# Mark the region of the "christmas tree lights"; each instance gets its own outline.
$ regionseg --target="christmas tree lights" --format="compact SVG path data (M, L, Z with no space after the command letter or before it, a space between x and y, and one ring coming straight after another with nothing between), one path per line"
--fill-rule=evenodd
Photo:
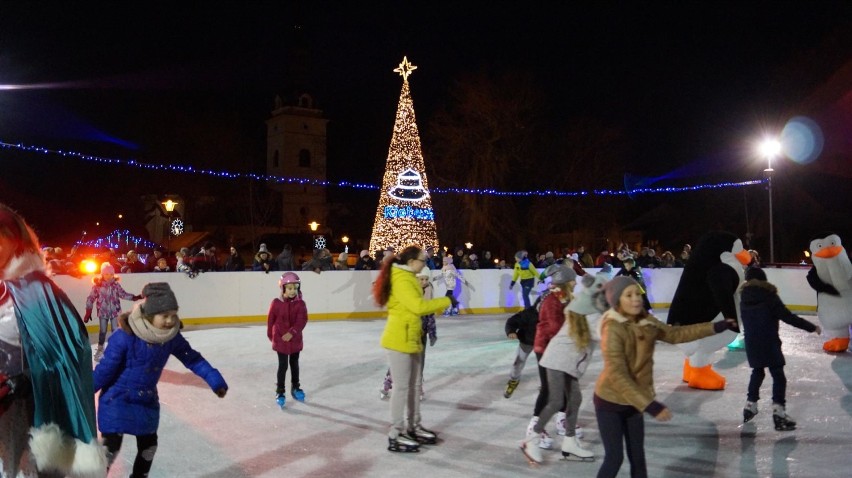
M411 72L417 68L405 58L395 70L403 77L403 81L377 209L369 249L371 253L391 247L398 252L408 245L416 245L422 248L438 245L437 230L428 185L418 129L408 81Z

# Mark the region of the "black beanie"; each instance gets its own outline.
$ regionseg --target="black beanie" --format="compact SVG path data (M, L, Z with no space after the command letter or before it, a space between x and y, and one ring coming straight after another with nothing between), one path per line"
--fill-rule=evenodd
M145 285L142 291L142 295L145 299L141 306L143 312L147 315L155 315L164 312L178 309L178 304L175 296L168 283L163 282L151 283Z
M745 281L754 280L767 281L767 277L765 273L761 268L755 267L748 267L745 272Z

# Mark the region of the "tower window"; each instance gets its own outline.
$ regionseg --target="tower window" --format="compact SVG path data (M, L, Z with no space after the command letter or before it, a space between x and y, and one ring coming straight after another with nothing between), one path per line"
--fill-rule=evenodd
M306 149L302 149L299 153L299 167L311 167L311 156L310 152Z
M280 161L279 160L279 151L277 150L274 151L273 159L272 163L274 168L278 168L279 166Z

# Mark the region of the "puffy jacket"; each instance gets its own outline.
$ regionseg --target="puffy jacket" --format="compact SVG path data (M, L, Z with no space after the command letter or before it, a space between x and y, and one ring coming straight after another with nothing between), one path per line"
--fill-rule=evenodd
M106 281L96 276L93 281L93 286L86 302L86 311L92 310L93 306L97 306L97 318L112 319L118 316L121 311L120 299L129 300L133 300L134 296L123 289L117 277L110 281Z
M306 304L299 296L292 299L286 298L277 298L272 301L268 315L267 335L272 343L272 347L276 352L289 355L301 351L303 347L303 331L308 320ZM288 332L292 334L291 340L285 342L281 337Z
M423 333L421 316L431 314L446 308L452 304L448 296L427 300L423 299L423 292L418 280L412 271L397 264L393 264L390 271L391 291L387 305L388 309L388 318L380 342L382 347L399 352L412 354L422 352L423 346L421 339Z
M601 348L604 361L604 368L596 383L595 394L606 401L623 405L630 405L643 412L652 402L655 397L653 381L653 356L657 339L672 344L692 341L714 334L713 323L707 322L684 326L673 326L667 325L650 315L637 321L624 317L612 308L605 313L601 320Z
M227 385L222 375L205 360L199 352L195 351L180 333L164 344L154 344L146 342L120 328L111 337L103 357L94 371L94 392L101 391L97 416L100 433L112 433L142 435L155 433L158 428L160 407L157 384L170 355L174 355L189 369L207 382L212 390L227 389Z
M517 282L519 279L524 280L529 279L533 279L539 276L539 273L535 267L531 262L526 260L527 267L522 267L522 261L516 262L514 266L513 271L512 282Z
M534 352L539 354L544 353L550 341L558 332L565 322L565 316L563 311L565 304L560 299L560 294L554 293L549 293L542 301L538 316L538 322L534 342Z
M539 308L542 298L540 295L530 307L526 308L521 311L514 314L508 318L505 324L505 332L507 336L511 333L515 333L517 335L519 342L530 346L534 345L538 320Z
M778 296L776 287L769 282L758 280L750 280L744 284L741 297L741 314L745 339L746 353L750 368L776 367L785 365L785 361L782 351L782 343L779 336L779 321L783 321L793 326L812 333L817 329L815 325L789 311Z

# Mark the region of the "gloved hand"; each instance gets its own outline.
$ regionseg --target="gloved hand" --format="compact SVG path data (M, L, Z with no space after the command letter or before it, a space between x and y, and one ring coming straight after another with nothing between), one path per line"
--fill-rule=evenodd
M512 290L512 289L516 283L515 281L511 281L509 287L510 290Z
M437 336L431 335L430 337L429 335L429 340L430 346L434 346L437 341Z
M227 393L228 388L221 388L215 391L216 395L220 398L224 398Z
M90 309L87 309L85 315L83 319L84 323L87 323L91 321L92 315L91 316L92 312Z
M730 330L739 333L740 331L737 320L732 318L727 318L722 321L715 322L713 326L715 333L720 333L726 330Z
M141 295L134 295L132 299L134 301L138 301L143 299L143 296Z

